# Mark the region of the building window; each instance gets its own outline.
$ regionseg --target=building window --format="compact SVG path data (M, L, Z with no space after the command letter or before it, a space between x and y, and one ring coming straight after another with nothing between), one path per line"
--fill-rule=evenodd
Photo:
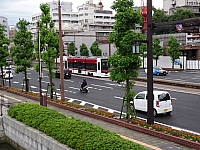
M88 10L88 7L83 8L86 10Z
M85 16L88 16L88 13L85 13Z
M88 19L85 19L85 23L88 23Z

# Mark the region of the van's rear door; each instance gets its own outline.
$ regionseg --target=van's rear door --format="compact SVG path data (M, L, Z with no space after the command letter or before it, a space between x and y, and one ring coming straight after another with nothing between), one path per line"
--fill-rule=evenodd
M171 97L169 93L163 93L158 95L159 104L160 108L166 109L170 107L171 105Z

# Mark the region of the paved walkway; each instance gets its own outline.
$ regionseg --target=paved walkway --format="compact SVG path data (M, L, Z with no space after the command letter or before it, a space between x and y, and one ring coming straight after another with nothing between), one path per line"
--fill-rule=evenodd
M191 148L172 142L162 139L152 136L142 133L132 130L119 126L103 121L93 118L76 113L66 110L56 107L49 105L48 104L48 108L56 110L59 112L64 114L69 117L73 117L84 121L90 122L95 125L99 126L102 128L109 130L118 134L122 137L128 139L145 147L150 150L192 150ZM8 99L8 102L14 103L21 102L35 103L39 104L40 103L31 99L28 99L24 97L3 91L0 90L0 94L4 95L5 98ZM4 115L7 112L3 112Z

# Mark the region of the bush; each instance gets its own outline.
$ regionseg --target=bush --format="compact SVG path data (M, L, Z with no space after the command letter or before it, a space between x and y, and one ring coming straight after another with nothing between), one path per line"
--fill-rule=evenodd
M128 140L121 138L120 136L113 132L103 129L88 122L83 121L73 118L67 118L65 115L61 114L54 110L41 106L37 104L33 104L23 103L25 104L20 104L10 107L8 111L8 115L22 122L27 125L39 130L54 138L56 140L63 144L65 144L74 149L79 150L106 150L104 149L115 150L142 150L146 149L143 146L136 144Z

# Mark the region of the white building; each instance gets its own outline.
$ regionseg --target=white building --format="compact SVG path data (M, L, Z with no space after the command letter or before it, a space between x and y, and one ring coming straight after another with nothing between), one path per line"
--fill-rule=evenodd
M8 19L2 16L0 16L0 25L4 26L4 33L5 37L9 39L9 30L8 23Z
M170 15L174 12L176 8L190 9L191 11L195 13L199 13L200 1L200 0L163 0L163 8L166 13Z

